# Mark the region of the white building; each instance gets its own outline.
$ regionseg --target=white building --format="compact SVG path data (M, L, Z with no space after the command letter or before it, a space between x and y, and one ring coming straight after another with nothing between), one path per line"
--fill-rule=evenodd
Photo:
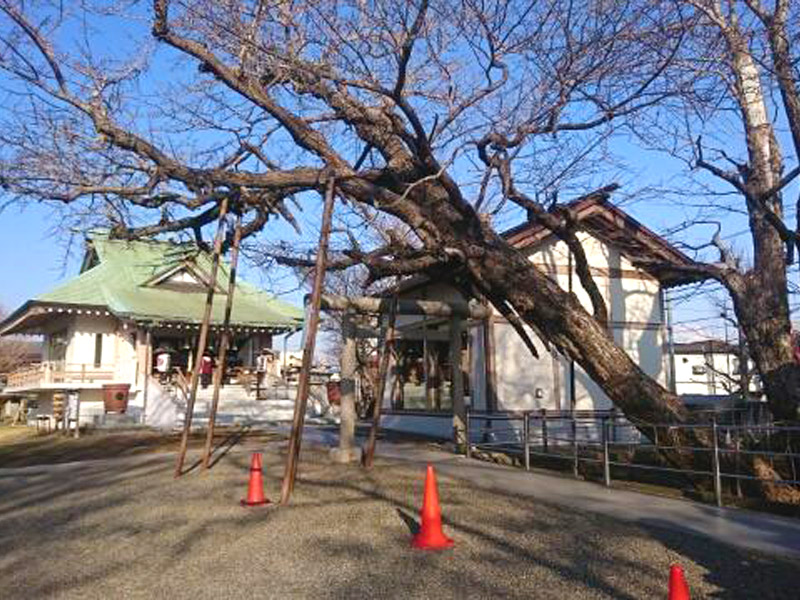
M673 344L675 377L675 390L679 395L692 398L696 396L727 396L740 393L741 377L739 348L719 340L712 339ZM750 379L748 391L756 394L760 389L757 378L753 375ZM748 360L748 373L753 371L752 361Z
M646 373L668 388L670 371L663 290L697 280L672 270L648 268L637 265L664 263L691 265L692 260L618 208L610 204L606 194L592 194L569 205L579 227L579 235L595 279L609 310L609 332ZM474 411L513 411L545 409L555 411L607 410L613 407L609 399L580 366L555 351L549 353L531 329L527 332L538 348L539 358L534 357L508 322L496 313L491 320L468 321L462 341L460 373L464 380L467 405ZM452 433L450 338L448 321L414 316L397 316L399 339L383 404L383 427L447 437ZM506 232L503 237L567 290L573 292L590 311L592 305L574 270L573 259L566 245L543 226L525 223ZM444 283L414 277L401 284L397 291L400 298L467 302L457 290ZM486 352L492 352L494 368L487 369Z
M31 398L32 417L52 415L53 398L67 396L74 406L79 399L81 423L97 423L104 415L104 387L120 384L129 386L128 416L134 421L167 428L175 425L184 410L181 397L174 393L174 381L185 382L191 369L210 280L211 256L194 245L147 241L129 242L96 235L87 241L86 255L79 275L54 290L25 303L0 323L0 335L27 334L43 336L43 361L9 374L4 394ZM302 326L303 312L242 281L237 279L231 317L232 340L229 364L245 371L254 368L256 357L262 348L271 348L273 336L293 332ZM212 313L210 338L207 350L213 355L220 336L228 284L228 268L223 262L219 270ZM156 355L165 353L170 357L169 374L156 371ZM252 400L236 410L257 414L263 405ZM205 410L208 403L202 400L196 404L196 414Z

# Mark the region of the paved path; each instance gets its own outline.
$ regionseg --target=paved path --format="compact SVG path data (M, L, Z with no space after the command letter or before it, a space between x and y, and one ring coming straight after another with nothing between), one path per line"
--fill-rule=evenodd
M435 449L426 444L381 442L378 446L378 456L385 459L422 465L431 462L439 473L471 482L477 487L536 499L548 503L567 507L578 512L592 512L635 524L661 527L698 534L736 547L800 558L800 521L746 510L714 507L709 505L618 489L609 489L596 484L468 459ZM73 463L6 469L0 469L0 480L52 472L90 470L95 466L112 462L118 465L146 463L172 463L175 454L167 453ZM337 434L329 430L308 429L304 435L306 444L318 446L333 446L337 440ZM254 447L244 445L232 452L250 452ZM270 446L287 442L269 442ZM186 464L194 462L191 457Z
M721 508L689 501L662 497L632 491L606 488L600 485L474 460L414 444L384 444L379 445L378 455L385 458L422 464L429 462L435 465L438 473L470 481L478 487L518 495L532 497L545 502L567 507L580 512L592 512L635 524L657 526L702 535L736 547L786 556L800 557L800 521L741 509Z

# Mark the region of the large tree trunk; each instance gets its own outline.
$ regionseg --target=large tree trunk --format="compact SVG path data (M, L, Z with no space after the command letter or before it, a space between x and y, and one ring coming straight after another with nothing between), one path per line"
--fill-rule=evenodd
M767 109L759 70L740 32L732 26L725 34L731 51L731 66L736 80L736 96L740 109L745 132L749 159L744 184L753 243L753 268L743 278L726 282L732 297L737 318L747 339L752 357L761 376L771 412L776 419L796 420L800 396L800 367L794 362L791 338L791 325L788 299L786 265L786 243L771 219L784 217L780 192L771 193L780 181L783 165L781 153Z
M468 258L458 267L448 264L446 276L467 294L478 294L487 298L497 307L507 310L508 305L525 322L568 357L576 361L633 423L646 422L660 424L674 424L684 422L688 415L681 400L642 371L623 349L616 345L603 327L581 304L576 295L566 291L479 219L472 207L465 202L457 203L440 187L431 184L422 196L410 195L427 221L428 227L436 232L444 246L451 249L450 254ZM677 430L664 427L658 430L659 440L672 440L672 446L709 445L709 435L699 430ZM691 452L670 451L662 453L673 464L683 466L698 464ZM648 437L653 436L653 427L642 427L641 432Z

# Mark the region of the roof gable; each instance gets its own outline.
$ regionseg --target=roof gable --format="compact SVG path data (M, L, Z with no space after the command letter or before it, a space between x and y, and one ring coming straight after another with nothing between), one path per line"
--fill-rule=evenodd
M180 292L206 292L211 283L211 277L191 260L186 260L176 265L169 266L148 280L139 285L173 290ZM215 287L215 293L226 294L226 290L217 283Z
M579 228L601 241L618 249L632 264L650 274L667 287L689 283L705 279L701 275L690 273L683 269L676 269L669 266L690 267L695 262L663 238L620 209L609 202L609 192L604 190L584 196L557 209L567 211ZM556 235L541 223L525 222L500 234L510 244L520 250L532 251Z

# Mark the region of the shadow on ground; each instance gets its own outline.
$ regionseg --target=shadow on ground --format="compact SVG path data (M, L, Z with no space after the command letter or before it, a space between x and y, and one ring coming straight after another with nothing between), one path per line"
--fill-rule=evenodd
M529 499L473 489L461 481L439 476L446 533L456 540L455 549L439 553L419 552L409 548L422 496L424 470L387 462L378 463L372 470L329 464L321 453L305 453L291 506L243 508L238 504L246 489L250 455L230 452L210 471L197 470L175 481L171 461L159 456L131 465L106 463L32 472L23 476L0 477L0 568L0 596L34 598L57 596L69 598L152 597L190 598L219 597L312 597L316 598L399 597L623 598L665 598L669 564L679 562L684 566L694 598L795 598L799 563L743 552L694 536L675 533L658 526L635 527L592 514L580 514ZM264 455L267 496L277 499L283 460L273 448Z

